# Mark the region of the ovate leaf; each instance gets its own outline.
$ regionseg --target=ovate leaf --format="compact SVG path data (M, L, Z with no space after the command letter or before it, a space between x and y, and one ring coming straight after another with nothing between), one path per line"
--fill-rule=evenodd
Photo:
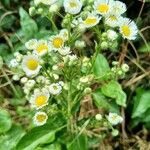
M11 128L12 125L12 121L10 115L6 110L2 109L0 109L0 133L3 133L7 131Z
M115 99L117 104L122 106L126 106L126 95L124 91L122 89L120 84L116 81L112 81L114 80L111 81L108 83L104 85L103 85L101 89L103 94L108 97Z
M107 60L102 54L98 54L94 63L93 69L93 73L98 77L102 77L107 74L110 70L110 68Z
M140 116L147 111L150 107L150 91L145 91L139 90L138 89L137 94L134 98L134 105L132 114L132 118L139 117Z
M20 20L22 31L23 32L25 37L28 38L34 37L34 35L38 32L38 28L36 23L28 14L23 8L20 8L19 10Z

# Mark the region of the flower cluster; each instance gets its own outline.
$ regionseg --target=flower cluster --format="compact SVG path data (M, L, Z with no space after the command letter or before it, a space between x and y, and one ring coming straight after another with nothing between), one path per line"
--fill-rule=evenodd
M46 123L50 111L48 111L50 103L53 106L53 98L59 99L56 103L64 104L65 107L68 103L70 109L70 102L66 102L67 101L73 101L73 105L77 99L77 103L83 96L92 92L93 83L97 80L93 73L93 66L96 56L100 52L96 49L106 49L117 43L119 35L130 40L134 40L136 38L138 30L136 24L128 18L123 16L127 9L125 4L123 2L112 0L98 0L92 1L70 0L64 0L61 5L58 0L34 0L34 5L36 6L30 8L29 13L32 15L36 8L40 14L47 15L47 12L44 14L44 8L49 7L49 12L52 13L54 12L62 18L62 22L63 29L59 30L54 21L50 18L52 25L57 30L50 36L46 39L31 39L25 43L26 52L23 55L18 52L14 54L15 58L10 61L10 66L16 73L13 77L14 80L20 80L23 86L23 89L29 102L36 112L33 120L36 125L42 125ZM82 49L86 49L88 44L82 37L87 30L90 30L97 34L97 38L99 40L95 45L96 52L91 58L91 59L82 54ZM120 64L114 62L113 67L109 73L112 80L116 74L122 76L127 72L129 68L127 64L120 65ZM122 117L114 113L110 113L106 118L111 125L116 125L122 122ZM61 15L58 11L62 4L67 14L65 16ZM59 101L61 98L68 99L64 103ZM96 119L101 120L101 116L97 114ZM72 113L68 110L68 116ZM65 108L62 109L66 112Z

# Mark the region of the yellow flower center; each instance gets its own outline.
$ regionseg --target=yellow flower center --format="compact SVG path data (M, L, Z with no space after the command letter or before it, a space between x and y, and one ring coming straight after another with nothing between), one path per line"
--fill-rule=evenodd
M104 13L108 12L109 8L110 7L106 4L100 4L97 8L98 11L102 13Z
M29 59L31 60L28 60L26 66L27 64L28 69L32 70L36 70L39 64L37 60L33 59Z
M117 20L117 17L113 15L112 15L108 18L113 21Z
M42 122L45 121L46 117L46 115L42 114L40 114L36 116L36 118L38 122Z
M63 39L58 37L56 38L54 38L53 41L53 46L56 48L61 48L63 44Z
M40 53L44 51L48 51L48 46L45 44L42 44L38 45L37 49L36 49L38 53Z
M70 7L74 8L75 7L78 5L74 2L70 2L69 5L70 3Z
M128 25L123 25L121 28L122 33L126 36L130 36L131 32L131 31Z
M112 115L112 119L114 122L117 118L117 116L115 114L113 117Z
M83 22L88 25L95 24L97 20L94 18L88 18Z
M46 104L47 100L47 97L43 95L41 95L37 97L35 101L36 106L39 107L45 104Z

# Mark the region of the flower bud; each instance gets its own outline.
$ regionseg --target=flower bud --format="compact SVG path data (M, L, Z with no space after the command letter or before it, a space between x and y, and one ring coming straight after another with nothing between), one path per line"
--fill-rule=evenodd
M90 94L92 91L92 89L88 87L89 88L85 88L84 90L84 94Z
M81 49L85 47L86 46L85 41L83 41L77 40L75 43L75 47L79 49Z
M115 129L111 132L112 136L116 137L114 136L116 136L120 133L119 132L117 129Z
M20 76L16 74L15 75L14 74L12 78L15 82L16 81L20 80Z
M58 12L59 8L58 4L54 4L50 6L49 11L50 13L54 13Z
M102 115L101 114L97 114L95 117L96 120L98 121L102 120Z
M28 80L28 78L26 77L22 77L24 78L21 78L20 82L23 84L25 84Z
M126 64L122 64L121 68L124 72L128 72L129 70L129 66Z
M101 46L102 49L107 49L108 47L108 43L105 41L103 41L100 46Z
M36 10L35 7L31 7L30 6L29 11L30 16L34 16L36 14Z
M40 8L36 11L40 14L44 13L43 12L43 9L41 8Z
M108 30L107 32L107 36L108 40L113 41L117 39L118 38L118 34L114 31L112 30Z

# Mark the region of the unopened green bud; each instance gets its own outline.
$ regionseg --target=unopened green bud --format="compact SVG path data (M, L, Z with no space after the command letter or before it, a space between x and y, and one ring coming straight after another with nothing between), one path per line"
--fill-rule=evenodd
M101 46L102 49L107 49L108 47L108 43L105 41L103 41L100 46Z
M43 13L43 9L41 8L40 8L37 10L39 14L42 14Z
M88 87L89 88L85 88L84 93L85 94L90 94L92 91L92 89Z
M31 7L30 6L29 11L30 16L34 16L36 14L36 10L35 7Z
M120 133L119 132L117 129L115 129L111 132L112 136L116 137L114 136L116 136Z
M122 64L121 69L123 70L121 71L128 72L129 70L129 66L126 64Z

